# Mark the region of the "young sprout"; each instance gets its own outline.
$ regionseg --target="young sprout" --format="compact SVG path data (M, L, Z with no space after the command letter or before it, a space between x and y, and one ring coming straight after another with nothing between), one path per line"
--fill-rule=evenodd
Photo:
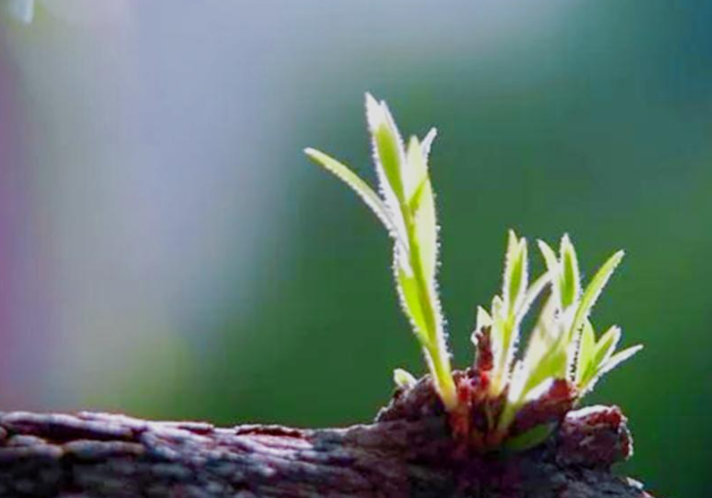
M404 389L410 389L417 383L417 379L409 372L400 368L396 368L393 373L393 378L394 382L399 388Z
M561 239L558 254L542 240L538 245L546 265L546 272L530 283L527 240L509 231L501 293L493 298L489 312L479 306L473 341L477 349L476 362L466 376L459 377L457 387L452 372L445 337L444 322L437 290L438 245L434 198L428 170L429 151L436 134L433 128L422 141L413 136L404 144L387 105L366 94L366 110L380 195L342 163L315 149L304 150L308 156L349 185L383 223L393 240L395 282L403 309L423 350L436 390L449 414L455 437L465 437L472 446L484 451L502 446L522 450L543 442L563 418L595 384L600 377L640 351L640 345L615 353L621 334L621 329L614 325L598 338L590 318L591 310L623 256L623 251L616 252L604 263L584 289L581 284L578 258L573 244L567 235ZM517 359L520 329L528 312L547 287L548 293L523 354ZM417 382L409 372L396 368L393 381L402 389L409 389Z
M623 257L623 251L617 252L604 263L582 293L578 261L574 246L566 234L561 242L558 256L545 242L539 240L539 247L547 266L547 277L551 285L551 292L547 302L543 307L523 358L514 369L503 412L498 423L499 432L504 432L513 421L519 410L528 403L532 403L556 382L566 382L571 391L567 403L574 403L590 390L598 378L640 350L643 346L635 346L612 356L620 336L620 329L614 326L597 341L592 323L589 319L591 310L611 276Z
M410 138L406 148L386 103L377 101L368 93L366 99L366 113L372 144L374 161L379 184L380 196L345 165L319 151L309 148L304 151L309 157L347 183L363 200L382 222L394 240L394 273L397 289L403 309L409 319L422 348L439 395L449 411L457 406L456 390L445 340L444 322L437 290L436 275L438 264L438 242L434 198L428 170L429 151L436 134L434 127L421 142L414 136Z

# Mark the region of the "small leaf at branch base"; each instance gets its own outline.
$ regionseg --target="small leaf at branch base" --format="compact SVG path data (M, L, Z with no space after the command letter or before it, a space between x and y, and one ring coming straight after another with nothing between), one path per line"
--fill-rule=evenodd
M539 425L523 433L506 440L504 447L509 450L514 451L525 451L541 444L546 441L556 427L557 424L552 423Z
M409 389L413 387L417 382L416 378L412 374L405 370L400 368L396 368L393 373L394 382L399 388L404 389Z

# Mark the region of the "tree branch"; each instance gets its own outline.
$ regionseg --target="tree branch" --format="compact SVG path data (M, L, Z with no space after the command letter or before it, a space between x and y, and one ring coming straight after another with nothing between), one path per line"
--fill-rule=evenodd
M257 425L218 428L206 423L144 421L120 415L85 413L74 415L16 412L0 413L0 496L81 498L168 497L471 497L561 497L568 498L603 497L637 498L650 497L637 482L612 475L611 465L628 457L631 445L624 418L617 408L600 407L570 413L548 443L524 453L477 455L452 440L446 417L428 381L422 379L411 391L397 393L390 405L379 413L375 423L339 429L306 430Z

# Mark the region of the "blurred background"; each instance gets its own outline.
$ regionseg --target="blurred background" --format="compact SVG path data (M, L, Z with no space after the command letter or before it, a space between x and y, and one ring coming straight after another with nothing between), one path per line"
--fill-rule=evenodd
M712 3L688 1L466 0L439 4L410 0L388 2L117 0L39 0L32 24L0 18L0 407L5 410L113 410L145 417L206 419L215 423L270 422L311 426L367 422L390 396L395 366L423 374L425 366L398 306L390 275L390 243L375 219L345 187L307 161L301 151L306 145L321 148L350 163L360 174L373 179L363 114L363 93L368 90L388 100L404 132L422 135L433 124L440 129L431 160L442 228L441 287L456 364L464 368L473 358L469 338L476 304L487 304L498 289L507 228L556 244L563 232L571 233L588 276L617 248L629 253L593 317L599 329L615 323L623 326L625 346L644 342L644 352L605 379L588 403L619 403L630 418L637 455L620 470L641 478L660 496L705 496L710 464L711 331L712 219Z

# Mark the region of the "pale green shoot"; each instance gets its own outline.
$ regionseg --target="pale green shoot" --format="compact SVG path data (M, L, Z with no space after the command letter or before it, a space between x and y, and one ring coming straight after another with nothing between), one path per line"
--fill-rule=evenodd
M526 238L517 238L516 233L510 229L505 262L505 269L503 278L502 297L496 296L493 300L490 312L487 316L491 322L491 339L493 358L493 370L490 394L496 397L504 390L510 380L510 373L519 338L519 329L521 321L531 305L546 285L547 277L541 278L536 281L529 287L528 255Z
M584 324L585 320L587 320L593 306L602 292L603 289L612 275L616 268L620 263L624 255L624 251L618 251L606 261L593 278L587 287L582 296L574 317L570 332L573 340L580 331Z
M619 327L613 326L596 341L593 329L587 321L588 326L584 329L579 350L579 357L575 374L575 382L582 395L592 390L598 380L606 373L612 370L620 364L630 358L644 347L640 345L633 346L614 354L617 345L620 339L621 331Z
M591 390L596 381L604 374L636 353L642 347L636 346L612 355L620 338L620 328L613 327L597 341L593 326L588 318L592 308L623 256L623 251L617 252L604 263L583 292L581 291L579 266L575 248L566 234L562 239L558 256L546 243L539 241L539 246L547 268L548 281L551 285L551 294L542 310L523 359L515 365L507 395L507 400L497 428L505 429L513 420L518 410L525 404L538 396L541 389L555 379L566 379L574 382L581 396Z
M520 410L529 403L552 402L551 387L565 385L567 390L564 398L552 400L568 411L603 375L638 352L642 346L635 346L616 353L622 330L613 326L598 338L590 317L592 309L624 255L622 251L616 252L603 264L586 286L582 286L578 257L568 234L562 237L557 252L544 242L537 241L546 265L545 273L530 283L527 241L509 230L501 292L493 297L489 311L478 306L476 328L472 338L475 345L482 344L486 354L474 367L484 381L472 391L462 390L470 398L459 401L445 341L445 328L436 282L438 263L438 233L434 197L429 174L428 157L436 132L434 128L421 140L413 136L404 144L387 104L366 94L366 112L379 188L378 193L344 164L317 150L305 149L308 156L350 186L380 220L394 240L394 278L402 307L423 350L436 390L458 429L468 431L471 409L487 419L487 427L474 440L524 450L544 440L555 427L555 422L546 421L521 434L510 430ZM521 326L527 313L547 287L551 290L542 307L524 353L519 360L516 355ZM394 381L400 389L411 389L417 380L404 369L395 369ZM488 341L479 342L485 332L489 334Z
M353 188L384 224L394 239L394 270L396 285L404 311L410 320L416 336L421 344L437 390L446 408L452 411L457 405L457 397L445 340L444 320L437 291L436 276L438 261L438 242L434 198L428 170L428 155L436 133L433 128L421 142L415 137L410 138L406 149L387 105L366 94L366 113L373 146L374 161L379 182L380 197L345 165L314 149L305 149L308 156L341 179ZM399 372L398 379L405 381L403 374Z
M394 382L396 385L398 387L406 390L412 388L417 382L416 378L409 372L400 368L394 369L393 376Z

